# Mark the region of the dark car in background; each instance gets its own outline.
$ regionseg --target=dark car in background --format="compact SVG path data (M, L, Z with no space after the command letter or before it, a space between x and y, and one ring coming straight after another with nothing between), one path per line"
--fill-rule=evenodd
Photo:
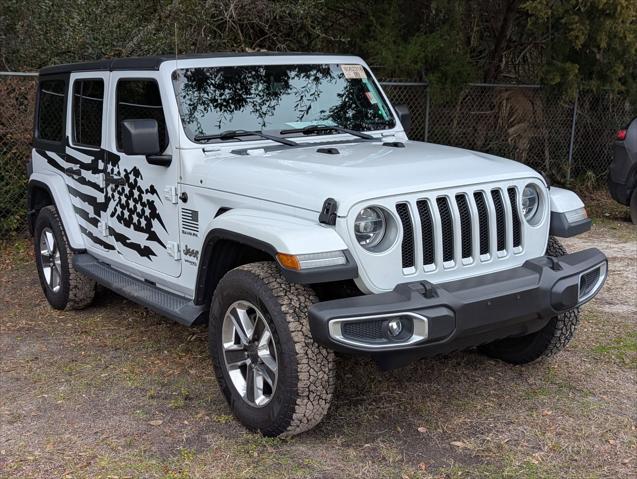
M610 167L608 183L611 195L617 202L629 206L632 222L637 225L637 117L634 117L625 128L618 131L616 137L614 148L614 157Z

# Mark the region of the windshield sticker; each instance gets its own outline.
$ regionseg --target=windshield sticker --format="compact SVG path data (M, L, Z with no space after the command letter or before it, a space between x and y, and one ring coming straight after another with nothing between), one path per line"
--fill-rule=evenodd
M367 77L365 71L361 65L340 65L346 79L366 79Z
M318 125L325 126L337 126L337 123L329 119L324 120L302 121L286 122L285 125L295 129L308 127L309 126L314 126Z

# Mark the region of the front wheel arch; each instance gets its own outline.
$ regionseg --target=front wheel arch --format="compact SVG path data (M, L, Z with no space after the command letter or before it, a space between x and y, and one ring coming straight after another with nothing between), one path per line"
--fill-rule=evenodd
M209 304L219 282L227 272L245 264L261 261L275 261L276 251L273 246L259 240L227 230L213 229L207 235L204 241L197 276L194 301L196 305Z

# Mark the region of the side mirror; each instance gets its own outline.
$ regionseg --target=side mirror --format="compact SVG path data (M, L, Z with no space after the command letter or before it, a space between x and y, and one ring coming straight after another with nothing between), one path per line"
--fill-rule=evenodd
M395 110L398 116L398 118L404 129L406 134L409 134L412 125L411 122L411 114L407 105L402 104L395 106Z
M128 155L157 155L160 153L159 134L158 122L154 119L130 119L121 122L122 130L122 145L124 153Z

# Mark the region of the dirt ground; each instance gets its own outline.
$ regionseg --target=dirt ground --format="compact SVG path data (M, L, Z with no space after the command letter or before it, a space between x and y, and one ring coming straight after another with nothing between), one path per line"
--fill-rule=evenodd
M247 432L232 418L214 380L207 353L205 329L186 329L104 290L92 307L80 312L57 312L48 306L40 290L31 256L24 243L5 245L0 263L0 477L145 478L359 477L488 478L625 478L637 475L637 228L607 214L585 236L565 242L571 251L595 245L610 257L610 277L601 295L586 307L575 338L564 352L549 361L517 368L470 352L421 361L397 371L381 372L369 361L340 358L336 397L328 416L315 430L289 440L268 439Z

